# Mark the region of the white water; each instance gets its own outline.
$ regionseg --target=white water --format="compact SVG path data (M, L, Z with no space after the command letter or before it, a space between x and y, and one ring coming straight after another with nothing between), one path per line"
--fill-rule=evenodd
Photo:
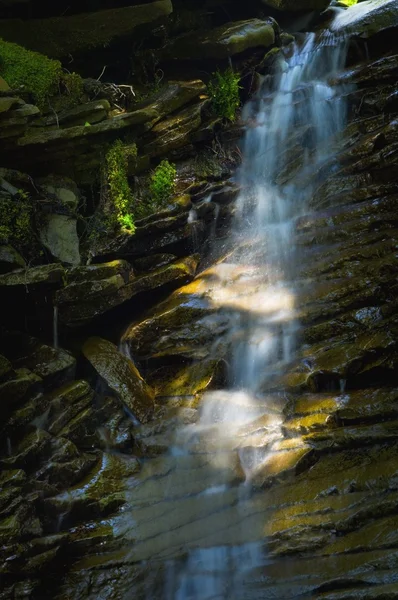
M230 317L230 329L226 337L229 348L230 380L228 389L204 394L198 423L181 428L176 435L174 456L202 455L210 462L212 481L198 494L204 500L229 493L231 486L220 474L227 473L237 456L245 481L235 492L233 543L219 542L216 546L189 540L181 559L167 561L162 596L165 600L236 600L249 597L245 585L248 571L264 563L266 559L261 542L253 542L240 524L251 496L251 482L260 469L267 469L267 460L281 437L281 417L269 392L270 382L276 373L282 373L295 354L297 329L295 274L299 258L294 242L294 222L306 211L319 171L329 152L325 142L345 125L345 105L328 82L344 65L346 48L325 37L318 43L313 34L308 34L302 45L294 45L290 55L280 56L273 78L266 78L256 97L244 108L243 118L247 123L243 152L243 162L239 174L242 191L237 201L237 214L231 235L234 249L226 262L216 266L220 283L213 295ZM175 472L169 486L179 487L185 475ZM212 530L202 530L199 540L212 540ZM248 428L260 420L261 426L254 427L251 439L247 442ZM294 174L293 182L284 177L287 165ZM252 530L261 539L261 523ZM147 598L161 597L147 591ZM170 549L175 543L170 530ZM217 342L212 353L217 356ZM228 540L228 524L224 537Z

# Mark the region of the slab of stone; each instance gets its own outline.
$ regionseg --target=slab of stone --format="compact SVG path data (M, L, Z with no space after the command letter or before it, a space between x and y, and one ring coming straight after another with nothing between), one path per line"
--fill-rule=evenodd
M152 416L154 408L154 392L146 383L133 363L126 356L122 355L112 343L99 337L92 337L85 342L82 349L84 355L108 386L133 414L141 422L147 422Z
M215 29L204 32L191 32L175 39L167 46L162 55L163 59L185 60L224 59L243 52L249 49L260 47L265 48L272 46L275 41L275 33L273 25L269 20L251 19L243 21L230 22Z

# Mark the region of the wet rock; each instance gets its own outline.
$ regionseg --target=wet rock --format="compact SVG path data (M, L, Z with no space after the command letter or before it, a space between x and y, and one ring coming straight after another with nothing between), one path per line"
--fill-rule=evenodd
M57 515L62 514L67 515L69 526L77 524L82 520L90 521L94 518L107 515L114 512L126 502L126 485L131 477L135 475L140 468L137 459L116 454L102 453L96 466L76 485L69 489L67 494L63 493L43 500L43 507L49 516L56 522Z
M52 214L44 217L40 230L40 238L42 243L49 251L53 257L62 263L76 265L80 264L79 241L77 233L77 223L76 219L65 215L56 214Z
M313 449L309 446L304 445L300 448L276 452L271 453L266 459L260 468L253 474L252 482L255 487L267 487L276 482L279 482L294 475L297 475L308 469L316 460Z
M92 337L87 340L82 349L85 356L90 362L100 376L131 412L142 422L148 421L152 417L154 406L154 392L145 382L132 362L123 355L119 353L116 347L112 343L97 337Z
M202 33L191 33L178 37L168 45L163 53L162 58L166 60L171 59L185 60L196 59L220 59L227 58L251 48L262 47L268 47L274 44L275 40L275 34L273 24L268 21L263 21L259 19L253 19L245 21L240 21L228 23L213 30Z
M219 360L205 360L193 364L189 364L185 366L173 365L157 369L148 375L148 382L158 390L158 396L163 397L178 396L189 396L198 394L208 389L213 389L220 386L223 382L225 378L225 364Z
M25 262L21 255L11 246L0 246L0 274L4 274L18 269L25 268Z
M331 25L332 32L343 33L346 35L354 35L368 38L391 27L395 27L398 22L398 8L396 2L393 0L382 1L378 0L368 0L365 2L361 2L350 7L346 10L338 14Z
M113 41L136 32L137 28L147 25L151 26L159 20L168 16L172 11L172 5L170 0L157 0L146 4L71 16L42 19L35 19L34 28L30 22L13 19L4 20L0 21L0 36L9 41L22 44L28 48L42 53L53 58L65 57L69 55L75 55L79 53L96 47L100 47Z
M194 255L176 261L154 270L147 274L136 277L129 287L131 291L131 296L143 292L150 290L154 290L161 287L170 286L177 287L190 281L194 276L200 259L200 255Z

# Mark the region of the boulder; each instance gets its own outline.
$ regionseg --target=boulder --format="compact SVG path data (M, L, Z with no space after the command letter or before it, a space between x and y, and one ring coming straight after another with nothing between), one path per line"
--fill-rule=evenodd
M40 239L42 243L49 251L54 258L65 264L80 265L79 240L76 227L77 223L75 218L64 215L52 214L47 216L43 219L43 223L40 230Z
M224 59L257 47L267 48L275 44L275 35L274 26L271 21L256 19L242 21L230 22L215 29L203 32L191 32L172 40L162 53L163 60L192 60L215 59Z
M53 58L62 58L106 45L115 40L137 34L137 28L147 25L151 26L159 20L168 16L172 11L172 5L171 0L156 0L149 3L133 6L70 16L43 19L39 19L23 21L18 19L5 19L0 21L0 36L8 41L21 44L27 48L41 53Z
M110 342L98 337L92 337L85 342L82 349L83 353L101 378L123 403L130 412L141 422L146 422L151 418L154 408L154 392L145 382L133 362L119 352L116 346Z

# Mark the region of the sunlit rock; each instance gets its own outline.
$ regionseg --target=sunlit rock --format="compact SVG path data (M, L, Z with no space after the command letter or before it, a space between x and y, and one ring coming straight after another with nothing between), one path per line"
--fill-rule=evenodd
M132 361L122 355L112 343L98 337L92 337L87 340L83 346L82 350L85 356L93 366L99 375L139 421L144 422L148 421L152 416L154 408L154 392L144 381Z

